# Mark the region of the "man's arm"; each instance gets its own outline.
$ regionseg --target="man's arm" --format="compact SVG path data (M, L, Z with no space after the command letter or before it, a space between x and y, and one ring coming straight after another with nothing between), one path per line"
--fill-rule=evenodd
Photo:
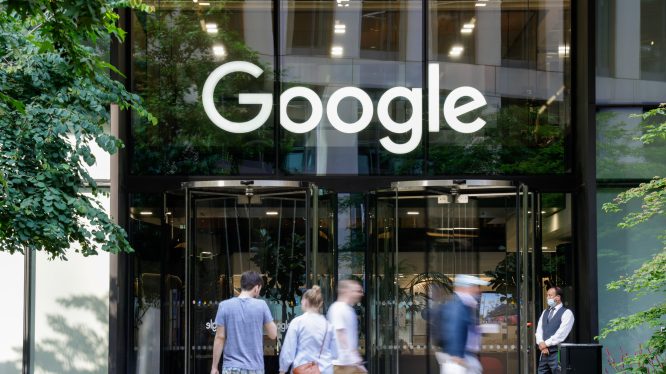
M219 373L218 369L219 361L221 357L225 343L225 331L224 326L217 326L216 331L213 348L213 359L211 371L211 374L217 374Z
M566 310L562 315L560 327L558 329L550 338L545 341L546 346L550 347L552 346L556 346L565 341L571 330L573 326L574 322L574 318L573 314L570 310Z
M277 328L276 324L272 321L271 322L265 323L264 326L265 329L268 337L270 338L268 339L275 340L277 337Z
M335 329L336 338L341 350L346 351L350 350L349 349L349 344L347 340L347 336L346 331L345 329Z
M538 345L542 353L547 354L547 347L544 341L543 340L543 329L541 323L545 311L543 311L537 322L537 327L535 335L537 345ZM543 351L546 350L546 352Z

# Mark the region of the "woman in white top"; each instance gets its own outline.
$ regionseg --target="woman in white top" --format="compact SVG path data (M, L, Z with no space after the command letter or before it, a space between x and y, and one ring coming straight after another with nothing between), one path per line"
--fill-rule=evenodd
M279 359L279 370L281 374L286 373L291 365L294 368L312 362L316 362L322 374L333 374L332 361L334 345L333 329L321 313L323 302L320 286L314 286L313 288L305 292L302 298L301 306L304 313L291 321L282 346Z

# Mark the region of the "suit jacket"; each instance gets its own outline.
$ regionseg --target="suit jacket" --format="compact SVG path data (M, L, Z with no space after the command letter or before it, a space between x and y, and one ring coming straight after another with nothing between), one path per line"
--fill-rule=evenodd
M458 357L464 358L466 350L467 341L470 328L474 328L476 323L475 318L475 311L470 307L464 304L458 295L454 294L453 298L448 301L441 309L440 337L442 342L442 351L447 354Z

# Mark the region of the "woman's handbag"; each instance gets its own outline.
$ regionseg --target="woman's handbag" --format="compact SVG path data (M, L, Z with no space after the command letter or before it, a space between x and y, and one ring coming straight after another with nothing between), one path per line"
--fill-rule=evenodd
M305 364L300 365L293 369L293 374L321 374L318 365L316 361L312 361ZM326 323L326 328L324 337L320 348L319 357L320 357L323 350L323 347L325 343L328 330L328 323Z
M293 374L321 374L318 365L315 361L313 361L299 366L293 369Z

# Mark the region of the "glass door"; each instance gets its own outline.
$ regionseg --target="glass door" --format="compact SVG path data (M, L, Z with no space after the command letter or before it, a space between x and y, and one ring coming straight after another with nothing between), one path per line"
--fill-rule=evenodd
M535 340L534 336L536 327L535 314L535 291L540 285L536 283L535 268L535 229L537 220L541 213L536 209L534 196L529 190L528 186L521 184L518 188L517 220L518 224L517 237L518 247L517 266L517 274L520 311L519 318L520 330L520 373L526 374L535 372Z
M523 284L529 283L530 278L523 263L519 264L526 238L534 234L533 228L528 231L519 200L521 191L509 181L422 181L394 183L391 190L378 191L373 194L371 209L372 276L368 295L372 318L370 329L371 369L372 373L398 373L403 372L440 373L434 353L440 350L437 334L439 304L446 302L454 290L453 282L457 274L475 275L490 282L489 286L483 288L479 304L479 321L485 331L480 344L480 359L486 373L515 373L520 371L520 355L521 337L532 333L521 329L519 314L523 311L521 300L531 300L520 292L533 292Z
M186 286L186 269L185 265L186 257L186 195L184 189L165 193L163 197L163 222L161 267L160 275L162 304L161 309L161 323L160 336L161 346L160 359L162 372L174 372L183 373L185 369L186 356L185 343L187 329L186 320L188 293ZM146 366L142 365L138 372L151 372ZM140 279L145 279L145 273Z
M323 293L333 294L333 248L332 219L335 206L327 193L310 184L298 182L264 181L209 181L184 184L183 190L165 195L165 229L170 231L173 247L178 249L182 257L173 260L179 274L165 274L163 299L171 302L165 302L162 312L165 326L162 341L169 342L162 352L164 372L209 373L212 360L212 348L216 328L214 320L219 303L240 293L240 276L244 271L253 270L263 274L264 280L261 296L267 303L278 327L278 341L265 339L264 350L267 373L277 372L280 346L290 321L300 313L300 298L305 288L315 283L322 285Z

